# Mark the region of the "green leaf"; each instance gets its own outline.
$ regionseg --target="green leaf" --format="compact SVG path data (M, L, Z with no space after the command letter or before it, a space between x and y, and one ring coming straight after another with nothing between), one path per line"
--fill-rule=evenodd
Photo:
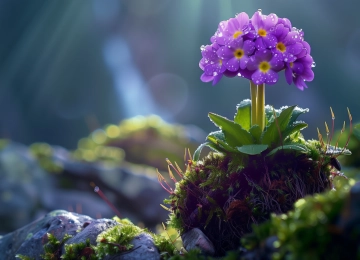
M243 129L248 130L250 129L251 125L251 100L249 99L248 99L241 101L237 106L237 113L236 113L234 118L234 122L242 126Z
M309 151L305 145L299 144L288 144L286 145L280 146L276 148L269 152L266 156L270 156L274 154L280 150L292 150L301 151L299 152L307 153Z
M193 155L193 159L194 161L198 161L202 150L205 146L209 146L207 145L211 143L210 142L206 142L202 144L196 149L196 150Z
M354 136L358 139L359 142L360 140L360 124L356 124L353 128L353 132Z
M274 108L272 107L273 106L267 105L265 107L265 118L266 124L264 125L266 125L273 120L273 112ZM277 111L275 108L275 113L276 111L278 117L279 114L278 109Z
M308 108L304 109L297 106L296 106L293 111L291 117L289 121L289 124L291 124L293 123L297 120L298 116L304 113L309 112L309 109Z
M262 132L262 130L259 125L253 125L250 129L249 131L253 137L256 143L259 143L260 141L261 136Z
M284 141L287 137L288 137L294 133L299 131L307 127L308 125L308 124L298 121L300 122L295 122L291 125L282 133L282 137Z
M244 145L253 144L253 139L251 134L240 126L240 125L226 118L216 114L210 113L209 112L209 117L213 123L219 127L221 129L225 136L226 143L232 147L240 146Z
M224 152L236 152L237 150L229 145L226 141L224 133L221 131L216 131L211 133L207 136L207 140L209 140L214 145L208 145L209 147L215 149L213 150Z
M270 145L274 143L277 144L280 138L279 133L279 131L282 132L287 128L293 109L294 110L295 106L291 106L284 109L283 109L277 119L272 121L265 130L262 135L261 143Z
M237 147L238 151L242 152L243 153L251 155L255 155L259 154L264 151L268 148L268 145L254 144L252 145L246 145L239 147Z

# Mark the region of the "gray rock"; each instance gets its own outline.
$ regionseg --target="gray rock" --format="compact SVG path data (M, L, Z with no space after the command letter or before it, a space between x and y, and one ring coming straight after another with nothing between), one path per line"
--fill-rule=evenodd
M152 237L147 234L143 233L138 236L134 238L131 242L134 246L133 247L130 251L110 256L105 257L104 260L158 260L160 259L160 255L157 248L155 246Z
M84 223L92 222L92 218L82 215L61 210L48 213L45 217L11 233L4 236L0 239L0 259L15 259L15 255L18 254L25 255L37 259L41 259L40 255L44 253L43 246L48 242L47 233L53 234L58 240L62 240L65 234L76 235L78 231L82 231Z
M56 174L47 172L40 167L40 161L34 157L27 147L10 141L6 147L0 150L0 235L11 232L24 226L51 211L58 209L64 209L91 216L111 218L115 214L111 209L93 190L90 186L90 182L96 183L120 212L122 217L127 217L135 223L142 222L150 229L155 229L156 225L167 219L167 212L159 206L169 194L161 187L156 179L147 176L138 170L131 168L110 166L99 163L89 163L74 160L70 152L63 148L54 146L49 146L52 151L52 163L62 166L62 171Z
M200 229L196 228L193 229L185 233L181 236L182 238L183 244L186 250L188 251L195 248L200 249L202 253L206 254L211 256L215 254L215 249L213 244L208 238Z
M93 219L87 216L60 210L49 213L43 218L7 235L0 237L0 260L13 260L17 254L23 255L38 260L42 259L41 255L44 254L44 246L48 241L47 233L51 233L61 242L66 234L74 236L64 243L64 245L60 245L56 257L59 257L65 253L65 245L72 244L77 244L83 242L89 239L91 245L96 245L97 236L102 232L109 228L122 224L110 219ZM123 260L140 259L160 259L160 255L151 236L145 232L136 237L130 242L134 245L132 249L115 255L107 256L103 259L119 259Z
M66 241L65 245L72 244L85 243L88 238L89 240L91 245L96 245L96 240L98 235L102 232L116 225L119 225L119 223L113 220L107 219L96 219L98 220L94 220L87 222L83 223L83 225L84 229L73 237ZM64 248L63 250L63 254L65 252Z

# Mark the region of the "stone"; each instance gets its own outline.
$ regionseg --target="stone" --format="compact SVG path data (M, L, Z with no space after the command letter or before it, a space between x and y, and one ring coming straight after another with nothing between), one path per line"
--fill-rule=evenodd
M9 260L13 260L17 254L29 257L36 260L44 259L41 257L44 253L44 246L48 241L47 232L55 236L57 240L62 241L65 235L73 236L62 245L60 244L59 249L55 252L57 257L61 257L65 252L65 245L76 244L89 240L91 245L97 245L96 239L98 235L109 228L122 224L110 219L93 219L87 216L62 210L59 210L48 213L45 217L7 235L0 237L0 259ZM154 243L153 239L148 233L141 233L129 242L134 245L130 250L106 257L103 259L116 259L125 260L138 259L151 260L160 259L160 255L158 250Z
M198 249L203 253L206 255L210 255L211 256L215 254L215 249L213 244L208 238L200 229L196 228L195 228L185 233L181 236L185 249L188 251L192 249Z

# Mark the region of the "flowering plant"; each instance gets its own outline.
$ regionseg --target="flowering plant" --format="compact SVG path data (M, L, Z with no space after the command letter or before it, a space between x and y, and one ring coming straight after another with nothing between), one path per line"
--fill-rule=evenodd
M213 81L213 85L219 82L223 75L230 77L239 76L250 80L257 84L261 84L265 83L270 85L275 84L278 80L278 74L281 70L285 70L285 77L289 85L293 82L298 88L302 90L307 87L305 81L313 81L314 74L311 68L314 66L313 58L310 54L311 49L309 44L304 39L304 32L292 26L290 21L286 18L278 18L277 14L263 15L259 9L250 20L246 13L242 12L235 17L220 23L216 32L211 38L212 45L201 46L202 59L200 61L199 66L204 72L201 76L201 80L205 82Z
M250 20L246 13L240 13L236 17L220 23L215 35L211 37L212 44L201 47L202 58L199 67L204 71L201 77L201 81L217 83L224 75L230 77L238 76L250 80L251 100L245 99L239 103L233 121L213 113L209 113L210 120L221 129L209 134L205 143L201 144L192 156L188 151L186 158L186 171L182 171L179 166L168 161L169 178L176 184L174 190L158 172L159 183L170 193L170 198L163 201L171 207L162 206L171 212L169 223L183 234L197 228L201 230L213 244L214 250L203 249L217 256L223 256L227 251L236 249L240 244L239 238L251 231L251 223L258 224L268 219L271 213L283 214L292 209L295 201L306 196L333 188L333 180L335 176L344 176L336 157L352 153L346 148L349 142L349 136L343 149L338 146L340 135L337 139L335 146L331 146L334 130L334 114L331 109L332 123L331 133L325 122L327 139L323 139L319 130L319 140L305 140L300 131L306 127L307 123L297 120L300 115L309 110L293 106L285 106L277 110L270 106L265 106L265 84L272 85L278 81L278 73L284 69L286 80L289 84L293 83L301 90L307 87L305 81L313 80L313 59L310 54L310 46L304 39L304 32L293 27L287 18L278 18L275 14L263 15L259 9ZM201 149L206 146L214 150L205 157L200 158ZM348 109L351 133L352 117ZM187 236L183 236L184 245L188 244ZM174 177L173 170L179 175L179 181ZM341 134L346 130L344 125Z
M304 32L292 26L290 21L286 18L278 18L277 14L263 15L259 9L250 19L246 13L242 12L235 17L220 23L216 32L211 38L212 45L201 46L202 59L200 61L199 66L204 72L201 76L201 80L205 82L213 81L213 85L219 82L223 75L230 77L239 76L250 80L252 105L251 122L252 125L258 124L263 131L265 120L264 108L265 102L265 84L272 85L278 81L278 73L285 69L285 77L288 84L294 83L301 91L308 87L304 81L312 81L314 77L314 73L311 69L315 64L310 53L311 49L309 44L304 39Z

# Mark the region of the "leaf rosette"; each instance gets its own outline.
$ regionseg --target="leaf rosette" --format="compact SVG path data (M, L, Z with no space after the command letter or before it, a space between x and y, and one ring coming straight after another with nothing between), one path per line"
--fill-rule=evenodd
M269 105L265 106L265 127L263 131L258 125L251 125L251 100L247 99L237 105L237 111L232 121L227 118L213 113L209 113L209 118L220 130L211 133L206 137L206 142L200 145L194 154L194 161L198 161L200 156L201 150L206 146L215 151L225 153L239 154L251 156L261 154L265 156L271 156L280 151L288 150L297 151L300 153L307 153L309 149L305 146L305 142L300 131L308 126L305 122L296 120L302 114L309 111L309 109L304 109L297 106L286 106L276 109Z

